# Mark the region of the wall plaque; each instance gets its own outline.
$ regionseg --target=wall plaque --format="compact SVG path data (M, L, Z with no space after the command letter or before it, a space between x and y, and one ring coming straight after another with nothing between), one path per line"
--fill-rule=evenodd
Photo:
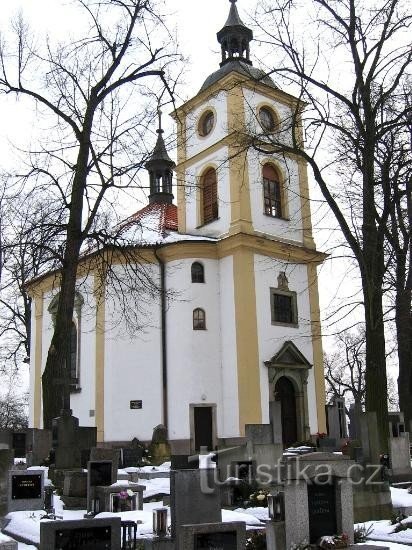
M142 400L131 400L130 403L130 409L142 409Z
M337 534L336 505L336 498L335 485L308 485L308 499L309 521L310 543L316 543L321 536Z
M236 531L227 531L229 532L201 533L195 534L194 546L194 550L201 550L205 549L212 550L237 550L237 535Z
M19 499L40 499L42 496L42 482L41 475L32 475L28 474L26 475L12 475L11 478L12 487L11 490L11 496L12 500Z
M55 532L55 550L75 550L82 548L89 550L112 550L111 541L111 526L97 526L89 526L61 529Z

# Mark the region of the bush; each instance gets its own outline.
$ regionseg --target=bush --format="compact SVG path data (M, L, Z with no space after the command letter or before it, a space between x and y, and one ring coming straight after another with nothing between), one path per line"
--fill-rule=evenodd
M368 528L364 525L358 526L354 531L354 543L356 544L365 542L367 538L371 533L373 529L373 524L371 524Z
M260 530L258 531L248 532L252 534L247 537L245 546L246 550L266 550L267 548L266 538L266 534L265 530Z

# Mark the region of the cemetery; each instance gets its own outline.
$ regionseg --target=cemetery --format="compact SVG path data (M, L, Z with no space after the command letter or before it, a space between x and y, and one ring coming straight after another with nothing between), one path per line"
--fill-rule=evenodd
M199 455L172 455L163 464L148 463L145 444L131 441L129 448L113 449L95 446L82 449L89 459L82 466L79 453L73 452L60 463L59 446L65 447L68 440L82 442L75 432L83 430L68 412L64 416L64 429L55 433L50 450L37 465L28 465L37 441L33 435L25 457L15 458L13 448L0 450L1 470L2 535L0 549L26 547L47 550L84 548L117 550L153 548L170 550L212 548L235 550L266 548L279 550L298 549L319 545L323 548L345 548L368 541L368 545L412 544L412 483L409 454L402 455L403 443L410 436L403 425L401 413L391 415L390 436L392 448L398 449L395 462L387 467L375 456L373 424L366 414L352 409L349 427L339 411L341 404L335 402L328 406L329 433L313 439L312 444L293 446L276 455L276 444L268 443L264 426L248 426L244 443L231 450L209 452L205 447ZM47 439L47 434L39 434L41 441ZM374 465L376 471L369 471L368 466Z

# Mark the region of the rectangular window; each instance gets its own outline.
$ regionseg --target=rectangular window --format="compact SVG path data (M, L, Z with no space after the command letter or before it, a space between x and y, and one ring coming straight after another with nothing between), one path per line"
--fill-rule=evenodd
M296 294L297 293L275 289L271 289L271 316L272 324L284 324L296 326L298 324Z

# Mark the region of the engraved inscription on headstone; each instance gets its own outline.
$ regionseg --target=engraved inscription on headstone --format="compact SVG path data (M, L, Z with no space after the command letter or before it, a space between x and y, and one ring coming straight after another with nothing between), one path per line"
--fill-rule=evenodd
M337 534L336 505L336 493L334 484L326 485L314 485L308 485L309 530L310 536L310 544L315 543L321 536Z
M137 467L140 463L142 458L143 452L141 448L122 448L122 464L123 468L132 467Z
M195 534L194 546L194 550L237 550L237 535L236 531L230 531L226 532L208 533Z
M92 460L89 464L90 478L90 487L103 486L108 486L112 484L112 461L98 461L94 462Z
M111 550L111 526L85 526L71 529L62 529L55 532L55 550L75 550L83 548L89 550Z
M26 475L11 475L11 482L12 485L11 490L11 496L12 500L23 499L40 499L42 495L42 490L41 475L32 475L28 474Z

